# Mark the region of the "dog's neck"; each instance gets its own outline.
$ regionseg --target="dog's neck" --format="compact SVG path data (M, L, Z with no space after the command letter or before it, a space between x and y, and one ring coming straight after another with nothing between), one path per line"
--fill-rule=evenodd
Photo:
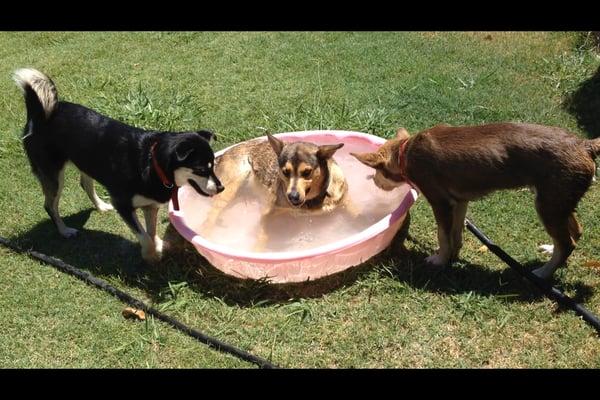
M160 165L157 157L156 148L160 142L156 141L151 145L149 155L151 164L151 168L157 176L166 190L170 191L171 198L175 210L179 210L178 194L178 187L175 183L170 180L163 169Z
M386 179L396 182L406 182L412 185L412 183L408 177L407 173L406 152L408 145L410 139L405 139L401 140L398 140L391 144L390 149L390 153L388 156L388 161L385 166L385 167L380 170Z
M172 189L174 187L174 183L168 178L165 172L158 162L156 152L156 148L158 144L158 141L155 141L150 148L150 156L152 167L154 171L160 180L163 185L168 189Z
M317 194L310 198L307 198L304 204L305 207L309 208L313 208L320 207L323 203L325 199L329 194L329 187L331 183L331 178L330 167L329 163L333 161L330 160L319 160L319 168L322 174L318 192L317 190L315 193Z

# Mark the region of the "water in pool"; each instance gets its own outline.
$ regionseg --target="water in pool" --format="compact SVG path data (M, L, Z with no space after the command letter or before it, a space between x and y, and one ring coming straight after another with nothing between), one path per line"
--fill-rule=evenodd
M240 190L236 198L229 204L222 204L218 195L210 198L197 195L190 187L180 191L180 204L186 215L186 220L190 228L204 238L216 244L233 248L237 250L273 252L306 250L335 242L362 231L375 223L396 209L409 190L408 186L404 185L389 192L378 189L371 178L374 170L362 164L348 153L370 151L375 148L365 148L365 143L347 143L335 153L334 158L344 172L348 185L348 195L358 213L355 218L349 218L342 205L328 213L292 210L278 213L263 221L263 228L268 238L265 245L257 250L256 244L261 222L261 216L268 208L264 194L256 190L257 185L247 185ZM223 208L215 225L208 228L202 227L209 210L212 206ZM322 138L318 144L327 144L336 142ZM228 182L222 182L226 187Z

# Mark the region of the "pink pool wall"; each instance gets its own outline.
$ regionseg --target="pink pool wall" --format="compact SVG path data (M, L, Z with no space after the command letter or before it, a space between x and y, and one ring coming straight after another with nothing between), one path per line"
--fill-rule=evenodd
M403 191L403 199L394 211L363 231L339 241L308 250L271 253L261 253L242 251L212 243L192 231L186 223L185 200L188 196L197 196L191 187L184 186L178 190L180 210L174 210L172 201L169 205L169 214L171 222L180 234L187 240L192 243L199 253L213 266L225 273L243 279L267 279L273 283L287 283L313 280L333 274L363 263L386 248L391 242L405 218L407 212L417 197L417 192L408 185L404 185L398 189ZM309 131L278 134L274 136L284 139L305 140L318 143L319 139L330 138L347 143L353 142L364 146L365 151L373 151L383 143L384 139L372 135L356 132L327 130L329 131ZM219 156L229 149L225 149L215 154Z

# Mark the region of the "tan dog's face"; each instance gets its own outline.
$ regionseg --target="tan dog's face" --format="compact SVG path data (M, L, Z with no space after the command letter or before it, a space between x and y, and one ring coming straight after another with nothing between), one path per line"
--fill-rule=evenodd
M368 153L349 153L362 163L376 170L373 179L376 186L381 189L386 191L390 191L404 183L397 176L399 171L398 158L398 154L401 143L409 137L408 133L404 128L400 128L396 134L396 138L386 141L376 152Z
M295 207L299 207L303 205L305 201L318 196L324 190L326 190L324 173L321 166L326 164L328 159L332 157L337 150L343 146L343 143L331 145L316 145L312 143L303 142L285 143L269 134L267 134L270 143L278 158L279 173L279 177L286 187L286 198L291 205Z

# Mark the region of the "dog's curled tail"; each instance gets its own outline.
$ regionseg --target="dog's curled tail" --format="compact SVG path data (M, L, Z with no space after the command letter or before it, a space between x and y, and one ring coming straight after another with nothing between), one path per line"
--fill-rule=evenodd
M15 71L13 77L14 80L24 93L28 116L28 120L43 119L47 119L52 114L56 107L58 102L57 90L55 85L49 77L37 70L29 68L23 68Z
M585 141L585 145L587 150L593 159L600 155L600 138L595 138L597 139L587 140Z

